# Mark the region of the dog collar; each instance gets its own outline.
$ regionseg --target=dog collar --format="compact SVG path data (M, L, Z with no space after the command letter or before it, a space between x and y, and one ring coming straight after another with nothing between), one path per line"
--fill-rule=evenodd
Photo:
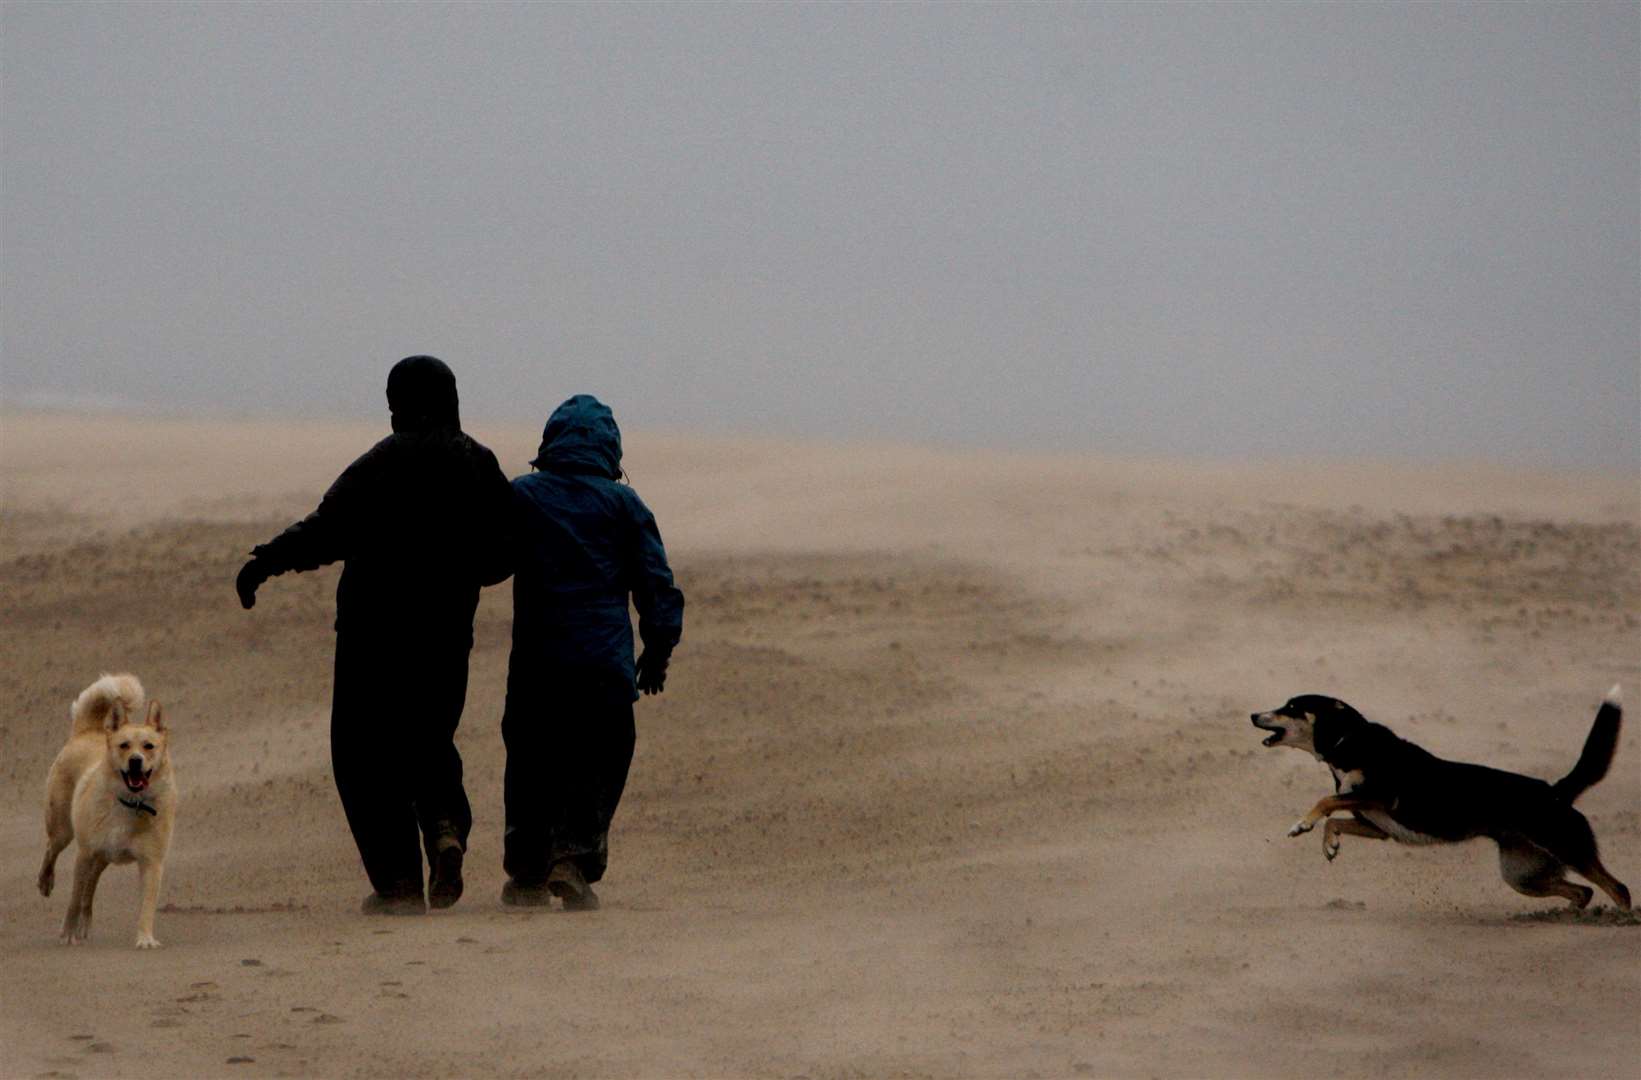
M116 800L123 806L141 813L145 812L156 817L158 812L156 807L140 798L133 801L129 801L117 795Z

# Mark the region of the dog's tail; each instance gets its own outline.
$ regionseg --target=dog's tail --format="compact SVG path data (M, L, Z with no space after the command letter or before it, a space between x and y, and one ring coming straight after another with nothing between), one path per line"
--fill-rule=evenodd
M111 713L119 709L125 716L141 718L145 699L145 691L136 677L129 674L109 675L105 674L79 694L71 706L71 735L101 730L106 726Z
M1621 727L1622 711L1619 686L1615 685L1607 695L1599 709L1578 761L1570 773L1552 786L1553 794L1569 804L1604 777L1614 756Z

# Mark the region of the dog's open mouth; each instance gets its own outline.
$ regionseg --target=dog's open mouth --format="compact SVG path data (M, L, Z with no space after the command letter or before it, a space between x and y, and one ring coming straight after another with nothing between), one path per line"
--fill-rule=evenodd
M134 793L142 792L148 787L152 774L152 770L144 771L134 768L120 773L122 779L129 790Z
M1257 728L1273 732L1261 742L1264 747L1272 747L1281 742L1287 732L1286 727L1274 721L1274 714L1255 714L1252 718L1252 722Z

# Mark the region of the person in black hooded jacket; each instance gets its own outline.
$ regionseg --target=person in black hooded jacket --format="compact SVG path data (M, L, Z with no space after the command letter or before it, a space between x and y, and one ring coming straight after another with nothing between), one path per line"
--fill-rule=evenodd
M595 908L599 902L589 885L601 879L608 863L608 832L625 784L635 748L634 700L663 690L669 659L682 634L684 598L674 583L653 513L622 479L620 433L610 409L590 395L577 395L564 402L547 421L534 472L513 481L516 500L513 640L502 729L506 747L504 867L509 876L501 898L511 906L540 906L556 894L570 910ZM645 649L635 662L629 595L638 614L638 634Z
M455 377L443 362L427 355L404 358L390 370L386 389L393 431L346 468L326 493L315 511L254 550L235 582L242 605L252 608L257 588L271 576L344 562L337 593L336 644L331 729L332 764L343 809L374 892L363 903L365 913L421 913L427 904L447 908L460 897L462 864L472 820L454 737L464 704L479 587L499 583L510 574L511 489L492 452L461 431ZM423 850L431 875L424 901Z

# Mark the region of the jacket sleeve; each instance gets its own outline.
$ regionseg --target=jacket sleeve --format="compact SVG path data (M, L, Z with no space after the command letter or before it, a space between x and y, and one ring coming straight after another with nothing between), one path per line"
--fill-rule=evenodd
M477 494L477 519L474 526L477 532L474 547L478 583L483 586L491 586L501 583L513 574L516 561L515 540L516 524L515 495L512 484L503 473L493 452L485 450L477 464L476 488Z
M639 617L639 636L645 648L669 655L681 639L683 624L684 596L675 584L656 521L652 513L635 494L632 498L635 530L636 564L633 569L632 595Z
M362 519L366 513L366 505L377 448L373 448L346 468L327 491L314 511L266 543L253 548L252 555L265 563L273 575L291 571L307 571L348 557Z

